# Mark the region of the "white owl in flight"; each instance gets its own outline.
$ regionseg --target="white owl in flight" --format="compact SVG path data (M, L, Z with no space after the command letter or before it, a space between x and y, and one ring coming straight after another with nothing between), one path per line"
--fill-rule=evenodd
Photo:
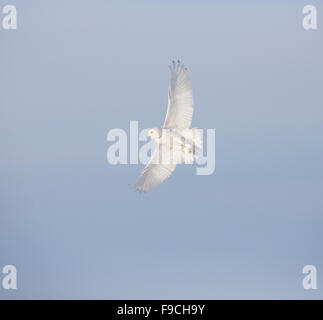
M190 130L194 107L192 89L187 69L178 61L174 61L170 67L171 76L168 94L168 107L165 121L162 128L154 128L150 129L148 135L157 142L157 146L151 158L139 177L135 185L135 190L139 192L145 192L160 184L168 178L175 169L177 164L186 163L192 163L197 156L201 151L202 138L200 130L194 128Z

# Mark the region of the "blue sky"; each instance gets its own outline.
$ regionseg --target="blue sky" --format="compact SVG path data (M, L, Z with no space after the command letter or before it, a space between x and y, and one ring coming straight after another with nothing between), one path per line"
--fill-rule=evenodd
M1 90L0 111L0 267L13 263L18 269L18 290L9 292L0 289L0 299L17 298L94 298L103 299L130 298L251 299L322 298L322 283L323 172L323 117L322 93L323 49L320 19L323 7L319 1L311 1L318 9L318 31L305 31L302 27L302 9L307 1L273 1L269 3L226 1L183 2L113 1L12 1L18 9L18 30L12 31L0 30L0 86ZM169 75L168 64L179 57L189 68L195 101L194 127L216 129L216 172L210 176L196 176L194 166L180 166L168 181L146 195L139 196L128 187L140 173L141 165L112 166L106 162L107 132L114 127L129 130L129 120L139 120L140 129L162 125L166 111ZM318 272L318 290L307 291L302 288L302 267L308 264L316 265Z

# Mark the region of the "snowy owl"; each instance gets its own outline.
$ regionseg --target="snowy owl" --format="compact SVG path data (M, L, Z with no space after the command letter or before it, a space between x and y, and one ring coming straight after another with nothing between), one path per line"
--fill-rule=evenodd
M173 61L171 66L169 66L171 74L170 83L168 93L168 109L163 127L150 129L148 135L155 140L157 145L155 150L146 166L141 173L135 185L135 190L139 192L146 192L165 181L174 171L177 164L186 163L192 163L201 150L201 142L202 140L200 131L196 128L190 129L193 114L194 104L191 84L186 67L178 61Z

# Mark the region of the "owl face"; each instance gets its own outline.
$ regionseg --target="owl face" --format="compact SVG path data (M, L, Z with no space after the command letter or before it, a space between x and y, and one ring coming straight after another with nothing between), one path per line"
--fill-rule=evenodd
M152 139L156 139L161 137L161 129L157 128L153 128L149 130L148 134Z

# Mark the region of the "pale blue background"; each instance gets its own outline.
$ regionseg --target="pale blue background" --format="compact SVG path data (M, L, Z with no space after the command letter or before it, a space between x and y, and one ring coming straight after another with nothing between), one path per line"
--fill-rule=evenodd
M18 31L0 30L0 265L13 264L18 268L18 290L8 292L0 288L0 299L17 298L108 298L188 298L193 299L260 298L323 298L323 209L323 78L323 5L320 1L241 1L126 1L0 0L0 7L7 3L16 4L18 12ZM161 125L166 111L169 71L167 66L173 58L179 58L188 66L192 80L196 105L193 125L202 128L216 128L216 173L211 176L196 176L194 166L179 167L168 181L148 194L141 196L129 189L128 184L134 183L143 166L110 166L106 160L106 133L113 128L129 129L129 120L140 120L140 129ZM302 7L310 2L318 8L318 31L305 31L302 27ZM318 290L306 292L302 287L302 267L313 263L318 269Z

